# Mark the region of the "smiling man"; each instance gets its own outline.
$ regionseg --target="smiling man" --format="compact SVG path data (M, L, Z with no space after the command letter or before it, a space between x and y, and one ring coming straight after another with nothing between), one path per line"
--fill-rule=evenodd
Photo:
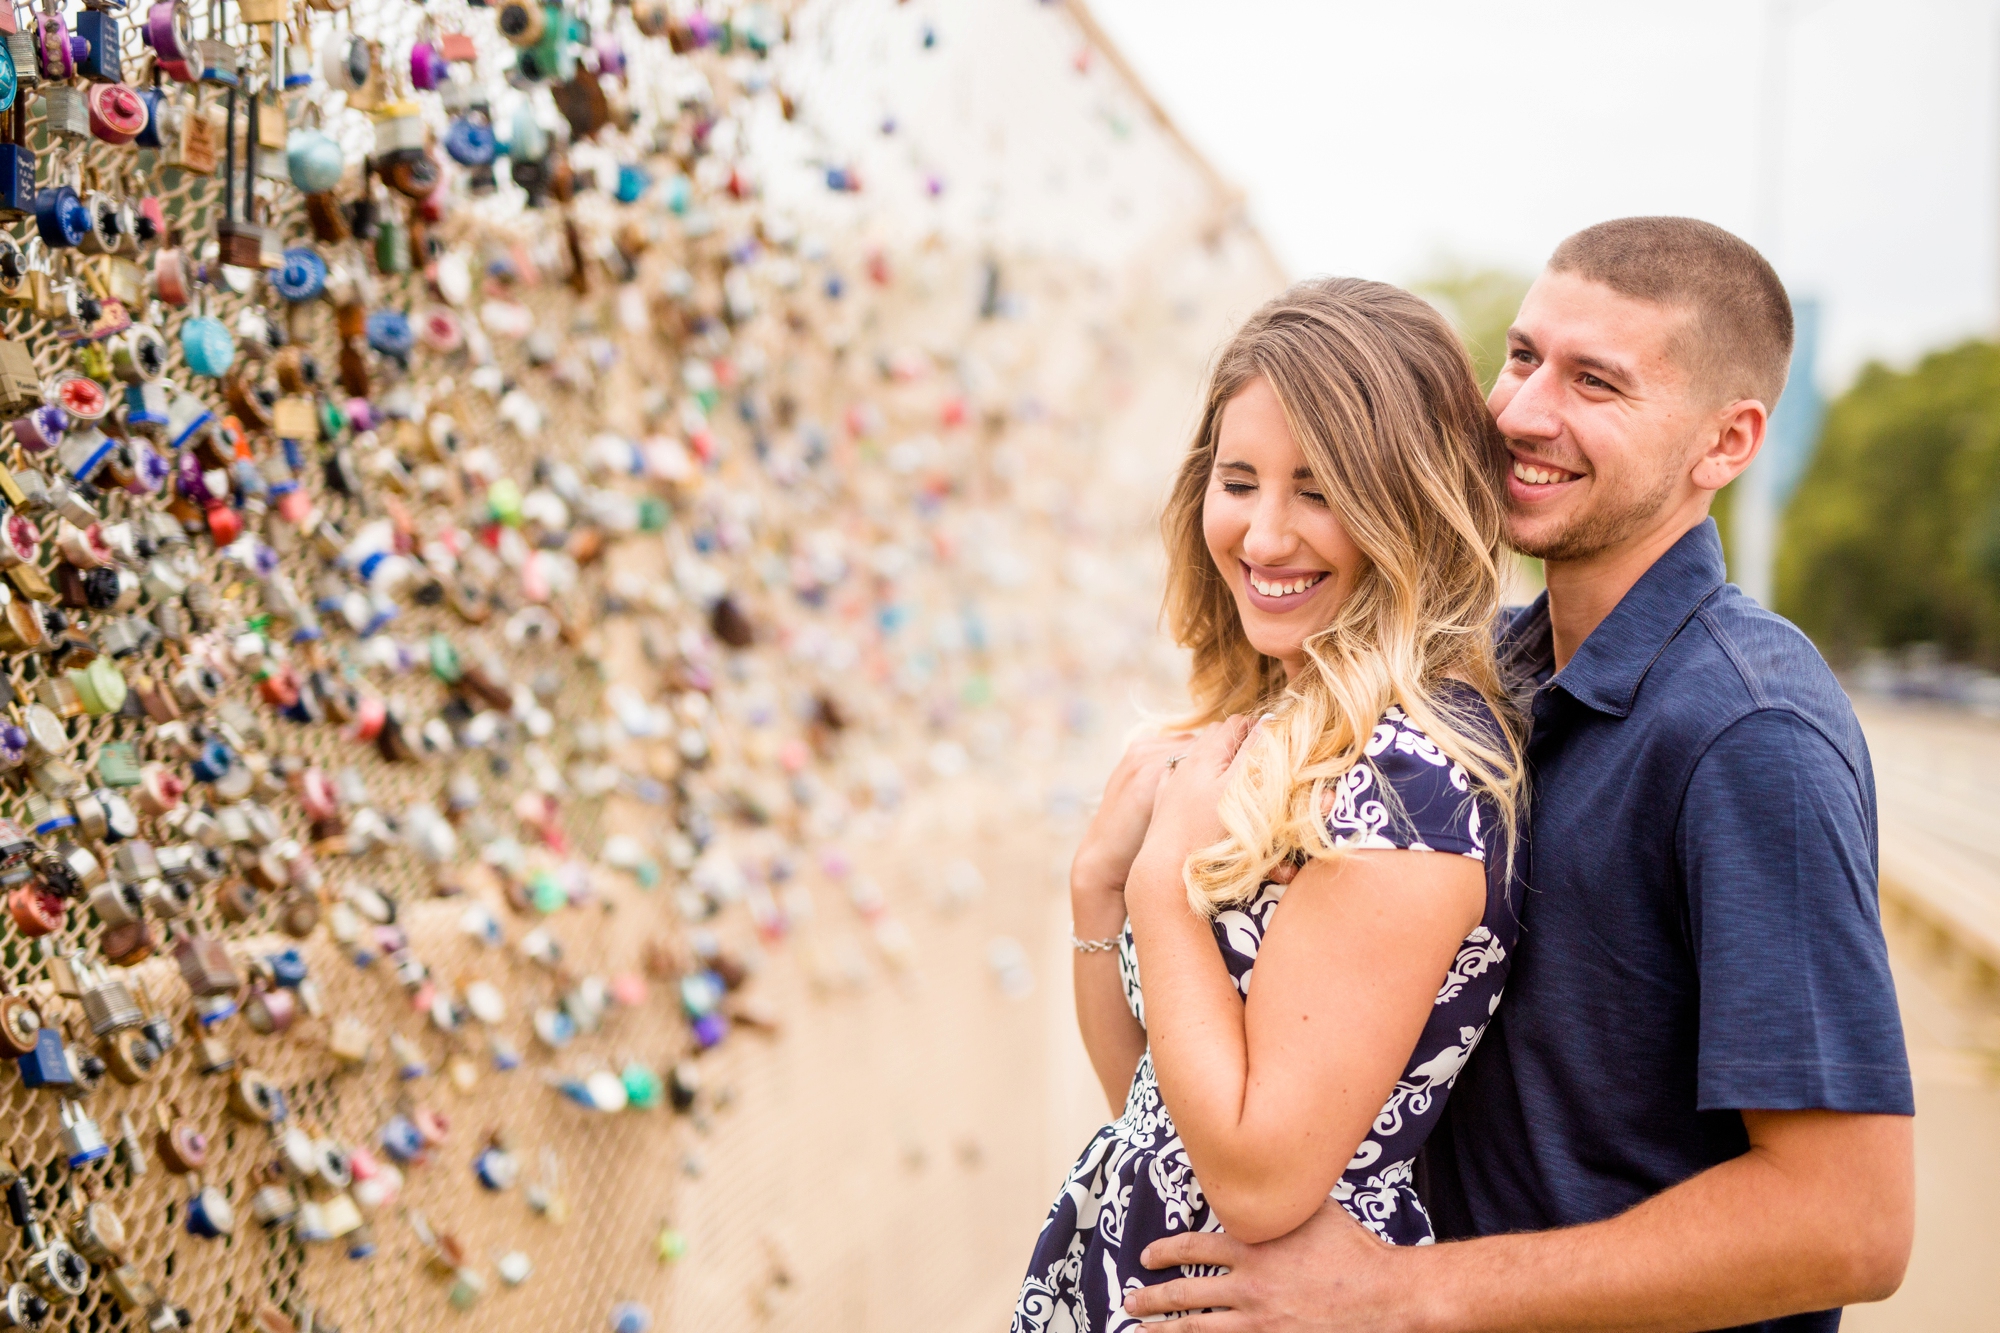
M1518 868L1530 888L1509 990L1460 1078L1425 1156L1427 1201L1443 1245L1402 1251L1380 1245L1333 1207L1285 1238L1250 1247L1214 1233L1155 1242L1147 1263L1225 1266L1229 1272L1139 1289L1129 1311L1208 1310L1176 1326L1188 1333L1290 1333L1294 1330L1835 1330L1841 1305L1884 1298L1900 1284L1913 1234L1912 1092L1877 906L1874 783L1860 729L1833 675L1798 631L1727 584L1710 502L1753 461L1787 373L1793 316L1775 272L1740 238L1691 218L1633 218L1597 225L1564 241L1523 303L1490 404L1510 449L1509 532L1516 547L1544 559L1549 591L1508 624L1505 645L1528 702L1534 797Z

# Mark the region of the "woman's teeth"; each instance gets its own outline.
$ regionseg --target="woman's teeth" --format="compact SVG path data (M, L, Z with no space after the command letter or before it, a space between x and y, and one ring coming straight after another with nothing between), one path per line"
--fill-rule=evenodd
M1575 479L1577 474L1559 470L1539 467L1515 459L1512 469L1514 476L1525 483L1533 485L1548 485Z
M1272 597L1284 596L1302 592L1314 586L1326 577L1326 572L1319 572L1307 577L1284 581L1272 582L1262 581L1254 575L1249 576L1250 585L1262 595Z

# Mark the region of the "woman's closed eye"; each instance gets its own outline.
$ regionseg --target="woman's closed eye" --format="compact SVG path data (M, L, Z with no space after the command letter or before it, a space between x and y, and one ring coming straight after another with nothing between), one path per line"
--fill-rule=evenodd
M1227 495L1243 495L1252 493L1257 489L1254 482L1237 479L1223 479L1220 486Z

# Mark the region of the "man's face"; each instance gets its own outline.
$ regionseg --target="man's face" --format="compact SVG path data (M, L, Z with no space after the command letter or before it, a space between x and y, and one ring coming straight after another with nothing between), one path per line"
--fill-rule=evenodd
M1618 546L1707 501L1689 478L1706 415L1692 391L1689 372L1672 353L1688 318L1685 312L1627 297L1573 274L1544 272L1529 291L1508 338L1508 357L1488 401L1512 458L1507 485L1507 535L1516 549L1548 561L1579 560Z

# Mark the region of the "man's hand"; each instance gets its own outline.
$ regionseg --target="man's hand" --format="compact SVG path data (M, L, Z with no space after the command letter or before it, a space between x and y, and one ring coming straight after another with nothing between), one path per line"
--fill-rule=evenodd
M1331 1201L1302 1226L1281 1238L1251 1246L1220 1233L1190 1233L1153 1242L1141 1257L1150 1269L1195 1265L1228 1267L1229 1273L1212 1277L1182 1278L1132 1291L1125 1302L1128 1313L1141 1316L1206 1309L1174 1324L1177 1333L1324 1333L1336 1329L1418 1329L1417 1309L1422 1293L1413 1287L1410 1254L1382 1243Z

